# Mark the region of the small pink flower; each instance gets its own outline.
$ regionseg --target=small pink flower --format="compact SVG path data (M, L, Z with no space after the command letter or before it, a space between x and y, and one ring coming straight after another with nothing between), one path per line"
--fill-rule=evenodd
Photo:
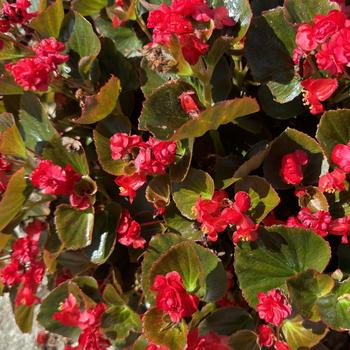
M283 181L287 184L295 185L299 185L303 180L303 176L302 167L308 164L308 157L306 153L302 150L297 150L287 154L282 157L280 174Z
M350 140L346 145L342 144L337 144L334 148L332 152L331 158L334 164L338 165L340 169L341 169L346 172L350 172Z
M265 325L260 325L258 328L258 341L260 346L264 346L269 347L273 346L274 342L275 342L275 338L274 334L272 330L269 326Z
M330 172L324 175L319 178L318 187L321 192L325 192L332 193L336 191L340 192L345 190L345 186L346 174L345 172L337 168L332 172Z

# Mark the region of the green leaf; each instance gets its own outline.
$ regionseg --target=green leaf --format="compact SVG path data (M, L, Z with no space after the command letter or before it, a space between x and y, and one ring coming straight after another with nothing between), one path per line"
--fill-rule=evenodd
M234 307L227 307L221 308L216 310L207 317L204 321L200 323L199 330L200 334L203 335L209 332L214 332L218 334L223 335L229 336L238 331L244 329L254 329L255 325L254 321L251 315L245 310L241 308L232 306Z
M269 153L265 159L263 168L264 172L264 176L268 182L269 182L277 189L286 189L292 186L283 182L280 173L282 159L284 155L295 151L296 150L302 150L306 152L309 158L308 163L302 170L304 175L303 184L313 184L318 183L319 177L327 172L329 166L321 147L315 140L306 134L294 129L287 128L282 134L273 141Z
M336 286L332 292L328 295L318 299L317 304L322 320L331 328L337 331L342 331L350 329L350 315L349 311L350 307L350 300L349 296L350 292L350 279L347 279Z
M108 0L74 0L72 1L73 9L78 12L83 16L88 16L93 15L99 13L102 9L108 5Z
M176 205L172 202L169 207L166 208L165 216L164 218L167 226L171 231L179 233L182 237L194 240L199 240L203 236L203 232L199 229L197 223L188 219L181 215L180 211L177 209Z
M22 88L14 82L13 78L9 76L3 76L5 77L0 77L0 95L6 96L11 95L20 95L24 92Z
M229 341L229 345L234 349L245 350L259 350L260 348L258 344L258 342L257 335L253 332L249 330L239 330L241 331L237 331L234 335L232 335Z
M262 221L279 203L280 199L277 193L268 182L264 179L260 177L256 176L248 176L238 181L235 185L235 192L243 191L248 193L251 199L251 207L249 211L249 215L254 221L258 223Z
M70 327L62 325L60 321L54 320L53 315L54 313L59 311L60 306L65 300L69 294L69 285L73 282L64 282L50 292L50 293L42 302L40 306L40 310L37 319L38 321L47 331L62 335L66 337L75 338L79 335L80 329L76 327Z
M186 345L187 341L187 330L186 323L182 320L176 325L171 325L169 317L165 318L163 313L155 308L148 310L144 315L143 319L144 331L144 335L150 340L156 344L165 346L172 350L183 350ZM167 318L169 319L167 322Z
M114 28L111 21L107 20L100 16L95 20L95 24L103 36L109 38L114 42L118 49L124 56L128 58L140 56L140 51L143 47L143 42L139 39L137 35L133 29L125 26L121 26L117 28Z
M0 60L11 60L18 59L24 56L27 52L26 50L22 51L19 47L12 42L7 35L0 33L0 40L2 41L3 45L0 51Z
M51 138L49 142L45 147L43 153L43 157L64 168L68 163L79 173L83 175L89 175L89 168L87 159L84 150L79 142L73 139L66 137L61 137L57 134Z
M315 271L309 270L291 277L287 281L287 285L289 293L293 306L303 317L311 319L315 321L319 321L319 313L316 307L316 301L321 297L329 293L334 288L334 280L326 274L321 274Z
M245 35L248 30L252 17L252 13L249 2L248 0L224 0L225 7L228 9L229 16L233 18L239 25L239 31L235 39L236 42L240 41Z
M2 197L0 204L0 232L13 220L22 209L27 197L25 192L27 188L27 184L25 178L25 171L23 167L14 173L10 179L5 192Z
M121 88L119 79L113 76L112 76L108 82L104 85L96 95L88 96L85 101L83 106L81 115L75 122L79 124L91 124L99 121L111 114L116 106L120 91Z
M94 211L92 207L83 211L76 209L72 208L68 205L63 204L63 205L58 206L55 212L55 223L58 235L61 241L67 249L77 249L85 247L91 244L93 228L94 224Z
M322 116L319 124L316 136L318 140L323 148L329 160L331 160L331 155L334 147L338 144L346 144L350 139L350 109L337 109L339 110L329 111L325 112Z
M329 211L329 207L327 199L323 193L316 187L312 186L308 186L304 188L306 193L299 197L298 201L300 207L305 207L309 209L313 212L316 212L321 210L324 211Z
M293 228L282 226L273 226L268 228L266 232L260 231L258 241L253 244L248 242L243 242L235 249L235 269L239 282L240 287L247 302L254 308L257 303L257 294L260 292L266 292L274 288L285 288L286 280L290 277L298 273L311 269L321 272L325 269L330 259L330 248L328 243L323 239L312 231L299 228Z
M175 82L169 82L163 85L153 92L146 100L143 105L143 109L139 121L139 130L148 130L156 137L160 139L168 139L173 136L174 132L190 118L182 108L178 97L184 92L195 89L189 84L182 81Z
M19 115L22 134L26 147L40 154L42 147L54 136L58 134L49 119L47 111L41 103L39 98L34 93L26 92L21 98L21 102Z
M255 99L248 97L244 97L242 98L238 98L231 100L220 102L200 113L198 117L191 119L178 128L172 138L174 140L180 140L182 139L200 137L210 130L216 130L220 126L235 121L236 119L259 111L259 106Z
M48 7L30 22L30 27L38 31L41 36L46 37L53 37L58 39L60 32L61 27L64 17L64 10L62 0L57 0Z
M32 329L34 314L34 305L30 306L22 305L15 307L14 314L16 323L20 330L24 333L31 333Z
M202 287L204 283L204 272L199 258L195 251L194 244L189 241L183 241L170 248L155 261L150 269L148 277L152 285L155 277L159 274L164 275L168 273L168 272L177 271L182 278L185 288L189 293L193 293Z
M19 157L23 159L27 159L27 155L25 145L20 133L17 127L14 119L12 115L5 112L0 114L0 128L1 132L0 145L0 153L5 155Z
M113 160L111 156L110 141L110 137L114 134L120 132L129 133L130 128L130 124L129 120L122 116L117 116L113 115L98 123L98 124L93 132L95 144L99 162L102 166L103 170L110 174L115 175L120 175L124 174L124 170L128 163L122 160Z
M113 251L115 246L116 238L116 233L115 231L119 221L121 213L121 208L119 204L115 203L111 203L110 205L106 207L103 211L97 213L95 219L91 245L90 245L84 249L84 253L90 257L90 261L95 264L103 264L109 257Z
M300 94L301 90L299 82L294 79L294 65L291 57L295 46L295 30L285 19L282 7L278 7L272 10L264 12L262 16L254 18L246 36L245 47L246 56L254 78L258 81L263 83L267 83L277 102L282 103L291 101Z
M146 198L149 202L154 203L156 207L163 207L167 206L170 202L171 189L170 186L171 186L169 177L166 173L166 175L160 175L153 178L151 180L148 184L146 190Z
M136 313L129 307L111 284L108 284L105 288L103 293L103 297L108 307L105 314L103 322L103 328L105 333L109 338L116 339L126 339L130 332L140 333L142 324L141 323L140 316Z
M284 3L284 7L286 19L290 22L294 24L299 23L304 23L311 22L315 15L323 14L324 15L328 14L332 10L339 10L339 6L334 2L327 0L286 0Z
M320 322L321 323L316 323L309 321L305 320L299 315L292 319L288 319L283 322L282 331L291 350L309 349L320 342L324 338L328 332L328 330L326 326Z
M148 277L151 268L155 261L159 258L161 254L165 252L171 247L185 240L179 235L172 233L167 233L165 234L160 234L153 236L150 242L147 250L144 257L142 265L142 288L145 294L147 299L150 300L153 298L153 294L150 290L150 286L154 283Z
M99 40L92 27L89 21L87 20L77 12L72 12L67 15L66 21L71 24L68 26L72 29L71 34L67 43L67 47L75 52L79 55L81 59L79 63L79 68L82 73L85 74L89 71L91 65L99 53L101 49L101 45Z
M178 208L182 214L186 217L190 219L195 219L196 216L193 209L197 201L200 196L204 199L211 199L214 193L214 182L210 175L203 171L191 168L183 182L178 184L174 184L173 189L173 198Z
M183 181L186 177L191 165L193 151L194 139L189 139L187 140L177 141L177 148L176 157L174 163L170 165L170 176L171 180L175 182L179 182Z

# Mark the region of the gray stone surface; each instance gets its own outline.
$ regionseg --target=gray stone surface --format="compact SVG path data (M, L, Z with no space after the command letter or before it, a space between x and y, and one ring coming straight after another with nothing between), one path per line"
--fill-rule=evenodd
M11 307L8 296L6 294L2 297L0 297L0 350L38 350L38 348L35 344L35 336L37 332L37 325L34 324L33 328L33 332L30 334L24 334L20 331L15 322Z

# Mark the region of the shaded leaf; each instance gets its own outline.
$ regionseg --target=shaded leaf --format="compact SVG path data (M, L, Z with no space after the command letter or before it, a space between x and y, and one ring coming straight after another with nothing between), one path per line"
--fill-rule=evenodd
M176 182L180 182L184 180L190 168L191 163L192 159L194 139L189 139L187 140L177 141L177 151L175 161L170 166L170 177L172 181Z
M296 150L302 150L306 152L308 157L308 164L304 167L302 169L304 177L303 184L312 184L317 183L320 176L325 174L328 170L328 163L321 147L313 138L295 129L287 128L282 134L273 141L269 153L265 159L263 168L264 172L264 176L268 182L269 182L277 189L286 189L292 186L283 182L280 173L282 159L284 155L295 151Z
M146 100L143 105L143 109L139 121L139 129L149 131L156 137L160 139L169 139L180 126L190 119L190 118L182 108L178 97L184 92L194 90L190 84L182 81L175 82L166 83L153 92Z
M257 335L253 332L249 330L239 330L241 331L237 331L234 335L232 335L229 341L230 346L234 349L245 350L259 350L260 348L258 344L258 342Z
M209 332L214 332L218 334L223 335L229 336L239 330L244 329L254 329L255 325L252 316L245 310L241 308L233 306L234 307L227 307L221 308L216 310L212 313L200 323L199 330L200 334L203 335Z
M93 228L94 224L94 211L92 207L83 211L76 209L72 208L68 205L63 204L63 205L58 206L55 212L55 223L58 235L60 239L64 245L67 249L77 249L85 247L91 244Z
M24 333L31 333L32 329L34 313L34 305L30 306L22 305L15 307L14 314L16 323L20 330Z
M182 214L186 217L190 219L195 219L196 217L193 209L197 201L200 196L204 199L211 199L214 192L214 182L210 175L203 171L192 168L191 167L184 181L178 184L174 184L173 189L173 198L178 208Z
M287 285L290 297L294 307L303 317L311 319L315 321L319 321L319 314L316 305L317 299L329 293L333 288L334 284L334 280L326 274L321 274L315 271L310 270L301 273L292 277L287 280Z
M112 76L108 82L104 85L96 95L88 96L85 101L83 106L81 115L75 122L79 124L91 124L99 121L111 114L116 106L120 91L120 82L118 78Z
M146 199L150 202L154 203L156 207L163 207L167 206L170 202L171 189L170 186L170 180L168 175L160 175L151 179L147 186L146 191Z
M89 16L100 12L100 10L101 10L108 5L108 0L74 0L72 1L73 9L78 12L83 16Z
M22 134L26 147L38 153L41 151L46 142L48 142L53 136L57 134L55 129L50 121L46 110L41 103L39 98L33 93L26 92L21 98L20 112L19 113L21 129Z
M323 239L312 231L306 230L299 228L293 228L282 226L274 226L267 228L266 232L260 231L258 241L254 244L243 242L235 249L235 269L244 297L251 306L255 307L257 303L257 294L260 292L266 292L274 288L285 288L286 280L297 273L312 269L322 272L329 262L330 256L330 248L328 243Z
M216 130L221 125L233 122L238 118L254 113L259 111L259 106L254 98L247 97L239 98L220 102L200 113L198 117L189 120L179 127L171 138L174 140L180 140L182 139L200 137L210 130Z
M350 139L350 109L338 109L340 110L329 111L325 112L322 116L320 121L316 135L317 138L327 155L329 160L331 160L331 154L336 144L346 144Z
M125 117L112 115L113 116L108 117L99 123L98 124L93 132L95 144L99 162L101 165L104 171L113 175L120 175L124 174L124 170L128 163L122 160L113 160L111 155L110 142L110 137L116 133L121 132L128 133L130 129L130 123Z

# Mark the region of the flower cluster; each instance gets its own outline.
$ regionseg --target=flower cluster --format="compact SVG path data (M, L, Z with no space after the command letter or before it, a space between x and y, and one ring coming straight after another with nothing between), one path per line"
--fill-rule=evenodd
M284 319L288 318L291 314L292 310L291 306L285 296L277 289L273 289L265 293L262 292L258 294L258 304L256 309L260 318L275 327L280 327ZM288 350L289 348L285 342L281 341L275 336L273 331L269 325L263 325L258 326L258 340L260 345L263 346L270 347L274 346L274 350Z
M303 178L303 172L302 168L308 164L308 157L306 153L302 150L295 150L294 152L286 154L282 157L281 163L280 174L283 181L287 184L298 185L302 182Z
M28 12L30 5L31 7L31 2L28 0L18 0L10 3L6 1L2 3L2 6L0 18L0 32L4 33L9 31L12 26L17 25L21 25L26 23L37 15L35 12Z
M82 210L87 209L90 205L89 195L79 193L77 189L77 185L82 178L82 176L75 171L69 163L64 169L48 160L42 160L37 167L31 174L31 180L33 185L41 190L43 194L69 196L70 203L72 207Z
M52 79L52 74L57 71L59 65L67 61L69 56L60 54L65 49L65 45L53 38L49 38L43 40L33 47L33 50L36 56L23 58L14 63L5 64L5 67L13 76L17 84L23 87L24 90L46 91Z
M348 234L350 234L350 216L346 216L342 218L332 219L331 215L327 212L322 210L312 213L310 209L306 208L302 208L299 212L296 217L289 217L286 224L290 227L301 227L313 230L316 233L322 237L329 235L336 235L342 237L342 243L348 243Z
M196 220L202 224L201 227L202 231L208 235L208 239L212 241L216 241L218 237L218 233L222 232L226 229L228 225L233 225L237 228L232 237L234 243L237 243L241 240L256 240L256 231L258 227L245 212L249 210L251 203L249 195L245 192L239 192L235 194L234 202L230 201L227 194L224 190L220 191L216 191L211 199L203 199L199 196L194 210L196 214Z
M151 288L151 290L157 293L156 298L156 305L158 309L168 314L172 322L177 323L183 318L190 316L198 309L199 298L193 294L189 294L184 287L182 279L179 273L175 271L171 271L164 276L162 275L158 275L154 278L154 282Z
M66 299L61 305L59 311L54 313L53 318L65 326L77 327L80 328L81 332L78 339L78 346L72 346L66 345L65 350L101 350L106 349L110 346L110 342L103 336L101 329L101 319L106 310L106 305L103 303L99 303L94 306L83 311L81 310L76 298L71 292Z
M206 54L209 45L204 42L205 30L201 29L196 29L194 25L197 24L199 28L201 23L206 23L213 21L215 28L220 29L226 26L232 26L236 23L228 16L228 10L223 6L213 9L209 7L205 0L173 0L169 7L163 2L158 9L150 12L147 23L147 28L153 28L153 44L158 44L168 46L171 44L172 35L176 37L180 44L184 58L191 64L195 64L198 60L200 56Z
M132 219L130 213L127 209L123 209L120 220L120 222L116 230L118 238L119 243L126 246L133 246L134 249L143 248L146 242L141 236L141 228L140 224L136 221Z
M0 272L1 279L3 284L9 287L19 285L15 301L16 306L23 305L30 306L41 300L36 295L37 289L43 278L45 271L45 266L40 253L39 246L39 241L41 233L46 227L46 224L38 220L34 220L33 222L28 224L26 228L26 234L23 238L18 238L14 243L12 247L11 260Z
M304 23L299 26L296 37L296 43L297 47L294 53L294 63L302 65L302 85L305 90L305 100L310 106L310 110L312 114L318 114L323 112L324 108L321 103L329 98L335 91L338 87L338 80L344 73L350 61L350 48L349 44L350 36L350 23L342 11L332 10L326 15L319 14L314 17L311 23Z
M144 142L140 136L134 135L129 136L128 134L122 133L115 133L110 139L110 144L112 159L117 160L124 160L131 161L135 168L135 173L131 175L122 175L116 177L115 182L120 188L120 196L128 196L131 203L136 194L136 191L146 183L146 175L156 175L165 174L167 167L175 161L176 151L176 143L171 141L163 141L150 137L148 141Z

